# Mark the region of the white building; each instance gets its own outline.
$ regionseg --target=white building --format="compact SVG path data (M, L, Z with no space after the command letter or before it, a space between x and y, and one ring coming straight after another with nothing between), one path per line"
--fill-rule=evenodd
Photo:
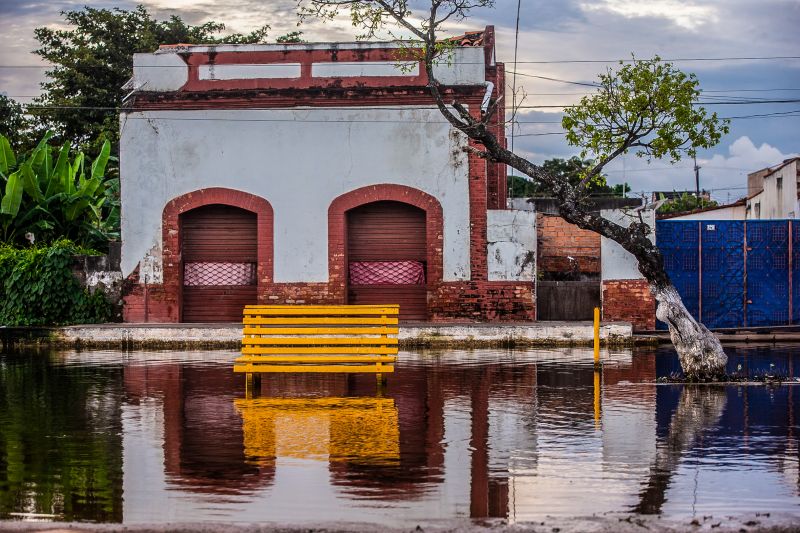
M173 45L148 54L135 54L131 93L121 114L122 271L126 281L124 318L130 322L202 322L239 321L245 303L285 304L399 303L404 320L531 320L535 318L534 295L535 217L530 213L506 209L506 167L467 153L468 139L445 120L431 97L424 65L410 58L403 66L403 46L396 42L233 45ZM478 118L492 97L495 101L505 86L503 63L496 63L492 26L460 37L450 59L434 69L447 99L460 101ZM501 99L493 127L501 145L504 141L504 108Z
M800 157L794 157L786 160L779 164L750 174L748 178L748 189L749 195L747 199L746 214L746 219L796 219L800 213L800 206L798 202L798 183L800 179Z

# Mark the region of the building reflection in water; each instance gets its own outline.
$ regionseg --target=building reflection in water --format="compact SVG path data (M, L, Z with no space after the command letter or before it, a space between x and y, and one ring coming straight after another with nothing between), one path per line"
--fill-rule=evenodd
M385 523L454 518L505 518L512 522L539 520L546 516L582 516L613 511L690 513L721 504L713 497L691 501L691 485L697 476L687 474L687 465L702 464L703 453L714 452L708 480L719 475L715 466L763 455L763 464L739 473L738 481L764 475L775 492L775 473L795 480L782 502L797 498L797 446L793 419L785 419L797 406L790 386L769 393L765 388L729 387L696 395L684 387L656 385L656 353L606 353L603 374L596 381L590 351L577 349L551 352L460 352L405 354L381 396L371 375L265 375L254 399L244 398L244 377L219 364L126 365L123 422L125 521L167 520L316 521L360 521Z

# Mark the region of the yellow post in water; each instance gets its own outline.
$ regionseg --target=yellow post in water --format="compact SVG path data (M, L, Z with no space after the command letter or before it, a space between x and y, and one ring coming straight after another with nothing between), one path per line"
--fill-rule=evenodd
M595 427L599 429L600 425L601 415L601 393L602 389L601 380L601 372L597 366L594 372L594 413Z
M594 362L595 366L599 366L600 362L600 308L596 307L594 309Z

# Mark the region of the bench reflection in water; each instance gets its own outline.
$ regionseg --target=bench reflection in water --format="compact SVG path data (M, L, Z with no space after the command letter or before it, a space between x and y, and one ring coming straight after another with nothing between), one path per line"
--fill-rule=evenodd
M242 415L245 453L247 460L263 464L270 464L277 458L307 459L332 462L341 461L375 464L397 463L400 455L398 412L393 399L378 397L328 397L324 398L269 398L235 399L236 410Z

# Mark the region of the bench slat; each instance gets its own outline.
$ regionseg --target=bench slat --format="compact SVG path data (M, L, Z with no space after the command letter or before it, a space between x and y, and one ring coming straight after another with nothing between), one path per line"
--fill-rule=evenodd
M367 309L379 309L388 308L399 309L399 304L354 304L328 305L320 304L316 305L312 304L254 304L244 306L244 310L253 309L284 309L311 308L352 310Z
M243 322L246 325L294 325L301 324L324 325L337 325L341 324L358 325L398 325L398 318L394 317L379 318L371 317L295 317L244 317Z
M310 372L327 373L377 373L381 374L394 372L394 366L376 364L366 365L346 365L342 364L336 365L270 365L242 364L240 365L234 365L234 372L243 373L306 373Z
M234 363L258 363L265 364L288 363L384 363L394 363L398 357L391 355L362 355L348 356L326 355L321 356L317 355L268 355L264 356L251 355L247 356L241 356L236 359Z
M378 337L346 337L342 338L320 337L248 337L241 340L243 345L272 345L276 346L287 345L291 346L306 345L333 346L343 346L384 345L389 346L398 344L398 338Z
M373 307L357 309L357 310L342 308L326 308L322 307L314 308L307 308L303 306L297 306L293 308L282 308L276 309L267 307L259 309L246 308L243 313L244 316L348 316L371 315L399 315L399 309L390 307Z
M322 346L316 347L307 347L287 346L283 347L261 346L242 346L242 354L397 354L398 347L384 347L376 346L372 347L348 346L342 347L338 346L326 347Z
M248 335L395 335L399 334L399 328L395 327L388 327L379 325L375 327L350 327L346 326L340 327L269 327L247 326L243 328L243 334Z

